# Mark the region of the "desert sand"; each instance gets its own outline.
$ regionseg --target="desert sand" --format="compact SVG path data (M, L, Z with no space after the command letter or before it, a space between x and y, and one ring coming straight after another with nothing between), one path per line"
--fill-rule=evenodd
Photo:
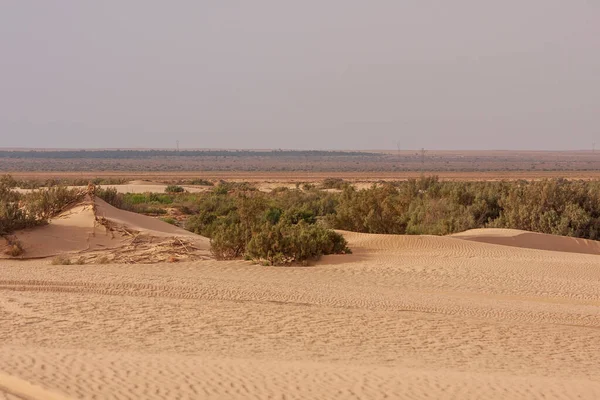
M77 258L88 263L104 258L114 262L150 262L165 261L174 257L178 261L182 259L193 260L210 258L210 243L208 239L157 219L139 214L118 209L98 198L87 195L83 201L59 214L46 225L20 231L11 236L20 242L25 252L19 259L31 259L63 256L71 260ZM3 247L9 244L4 240L0 240L0 260L10 258L4 251Z
M87 265L50 265L48 259L0 262L0 399L307 399L385 398L402 399L600 399L600 256L588 253L591 244L558 237L546 237L541 241L525 232L481 230L450 237L373 235L344 232L355 254L328 256L312 267L264 267L247 262L206 260L176 263ZM551 238L555 251L535 247Z

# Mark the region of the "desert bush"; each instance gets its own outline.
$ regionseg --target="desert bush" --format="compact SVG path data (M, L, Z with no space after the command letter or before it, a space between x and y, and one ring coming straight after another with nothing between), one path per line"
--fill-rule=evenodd
M103 200L109 204L113 205L115 207L122 209L124 208L124 198L123 194L118 193L117 189L114 187L109 187L105 188L95 187L95 195Z
M189 184L193 185L206 186L214 186L214 183L208 180L199 178L200 179L195 179L190 181Z
M72 264L70 259L68 257L61 255L53 258L51 262L51 265L70 265Z
M13 190L16 185L16 181L9 176L0 177L0 235L5 235L16 230L33 227L42 224L46 223L48 219L56 215L70 205L81 199L84 194L80 191L63 187L54 187L47 189L39 190L26 194L22 194L18 193Z
M39 219L46 220L60 213L67 207L83 199L85 192L77 189L69 189L63 186L55 186L44 189L39 189L25 195L23 199L29 212L37 216Z
M210 243L211 243L211 253L219 260L232 259L240 257L244 254L246 248L247 240L246 233L242 227L238 224L221 224L213 231Z
M5 239L8 245L6 251L5 249L5 254L11 257L17 257L23 254L24 250L21 242L15 237L10 236L6 236Z
M182 186L174 185L170 185L165 188L165 193L181 193L185 192L185 190Z
M218 185L214 187L213 192L219 194L223 195L232 192L253 192L258 190L254 185L248 182L229 182L221 180Z
M397 190L390 185L363 190L357 190L350 186L346 187L340 197L338 205L334 214L330 214L328 221L333 228L360 232L373 233L401 234L406 232L407 219L405 210L407 206L400 196Z
M324 189L344 189L348 184L341 178L327 178L326 179L325 178L320 186Z
M342 235L318 225L311 225L302 221L294 225L282 223L274 225L268 223L264 224L260 230L254 234L247 247L247 254L251 259L267 261L271 265L281 265L289 263L306 263L311 260L317 260L323 255L345 253L350 252L346 241Z
M160 219L162 220L162 221L176 226L177 224L177 220L172 217L164 217Z
M166 202L173 201L172 207L185 209L190 216L185 222L186 229L213 239L217 250L225 258L248 255L245 249L257 234L265 234L265 226L277 226L289 237L288 227L301 224L368 233L445 235L470 229L488 227L511 228L592 239L600 239L600 181L571 181L556 179L531 182L525 181L503 182L443 182L434 176L398 182L382 182L367 189L359 190L344 183L342 193L330 193L315 189L275 191L267 194L256 191L237 191L237 184L222 183L211 192L181 195L160 194L168 199L152 198L148 195L140 195L138 204L124 203L136 210L150 211L148 207L164 208ZM24 210L17 207L4 213L18 213ZM225 250L227 246L235 247L229 254ZM227 228L237 224L237 229ZM327 185L338 185L334 182Z

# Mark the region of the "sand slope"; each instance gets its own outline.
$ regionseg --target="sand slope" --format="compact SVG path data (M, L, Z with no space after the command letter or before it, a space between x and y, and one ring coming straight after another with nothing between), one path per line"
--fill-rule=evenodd
M203 258L209 257L210 243L208 239L154 218L118 209L97 198L86 197L84 201L65 211L50 221L48 225L16 232L14 236L20 241L24 249L23 258L42 258L68 254L90 255L96 258L109 254L111 258L126 251L130 260L134 262L137 255L144 254L144 261L151 261L147 256L155 247L165 254L165 243L172 238L180 248L184 239L188 250L193 246L193 253ZM0 258L9 258L1 251Z
M241 399L374 398L422 399L441 398L472 399L594 399L600 397L600 256L504 246L450 237L371 235L344 232L355 254L327 257L316 267L270 268L241 261L138 265L48 266L44 261L0 262L0 394L0 399L26 393L24 389L46 391L63 399L117 398L124 399L160 399L237 398ZM35 394L27 398L46 398Z
M543 250L600 255L600 241L589 240L577 238L551 235L512 229L475 229L453 235L453 237L469 240L500 245Z

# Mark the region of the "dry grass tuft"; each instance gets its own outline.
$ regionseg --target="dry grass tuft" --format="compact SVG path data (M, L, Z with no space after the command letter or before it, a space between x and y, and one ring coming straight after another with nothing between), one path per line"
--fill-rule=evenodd
M11 257L16 257L21 256L24 252L24 250L20 241L14 237L5 237L6 241L7 241L8 245L7 249L5 250L5 254Z
M72 264L70 259L68 257L62 256L57 256L53 258L51 262L51 265L70 265Z

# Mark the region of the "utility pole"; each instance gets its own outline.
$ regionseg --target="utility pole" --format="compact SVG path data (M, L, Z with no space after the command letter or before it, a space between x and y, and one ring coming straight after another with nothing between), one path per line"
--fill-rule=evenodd
M426 151L425 148L421 148L421 172L422 174L424 170L425 158Z
M179 144L179 140L177 140L176 142L177 152L179 156L180 151Z

